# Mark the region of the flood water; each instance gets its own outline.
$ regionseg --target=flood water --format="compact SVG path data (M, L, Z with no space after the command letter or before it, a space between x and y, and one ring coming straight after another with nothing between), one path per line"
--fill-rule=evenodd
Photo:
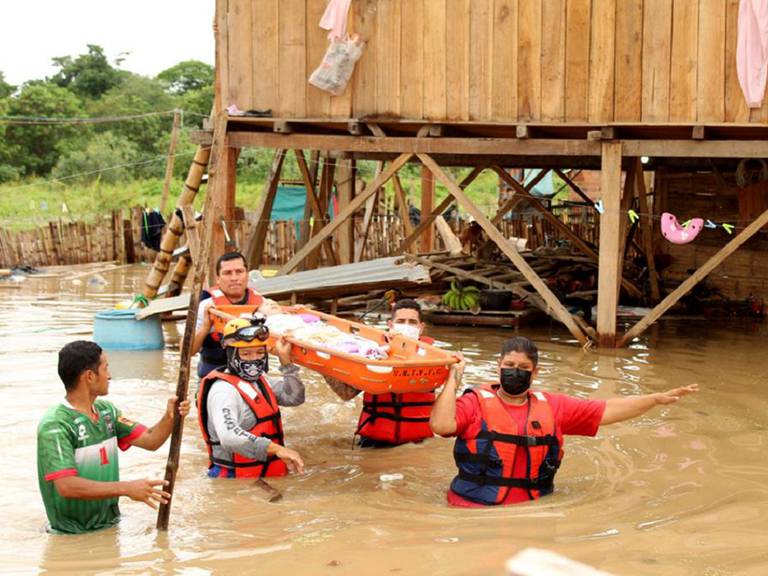
M360 400L345 403L337 399L319 376L302 369L307 388L307 404L283 411L288 445L303 454L308 470L303 476L269 480L285 497L278 503L267 502L262 491L248 482L207 479L205 452L194 415L188 416L169 532L157 534L153 509L123 498L120 526L84 536L52 536L44 532L45 514L36 483L35 427L45 410L63 397L63 387L56 374L57 350L69 341L92 336L93 314L139 291L147 268L136 267L103 273L107 286L91 286L86 275L76 278L28 279L19 290L0 289L0 454L3 478L0 502L0 572L18 574L226 574L280 572L291 574L503 574L504 561L526 546L551 550L617 575L764 575L768 570L768 418L766 324L751 322L664 321L629 350L584 352L555 326L522 331L540 345L542 360L537 388L593 398L650 393L698 381L701 393L637 419L603 428L595 439L569 436L554 495L530 504L483 510L450 509L443 496L454 471L451 440L436 438L419 445L372 451L351 448ZM165 323L165 351L108 353L113 376L109 398L129 416L151 426L161 415L167 398L176 387L181 325ZM432 328L429 334L462 350L469 360L465 383L478 383L493 377L497 351L508 330ZM121 454L121 478L163 477L168 444L154 454L135 448ZM403 479L383 482L381 475L398 473Z

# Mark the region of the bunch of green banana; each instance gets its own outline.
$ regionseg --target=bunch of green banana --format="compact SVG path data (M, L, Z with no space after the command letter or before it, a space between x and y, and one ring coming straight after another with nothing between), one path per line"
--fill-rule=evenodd
M479 302L479 289L475 286L462 287L454 280L453 280L449 291L444 294L441 302L453 310L469 310L476 307Z

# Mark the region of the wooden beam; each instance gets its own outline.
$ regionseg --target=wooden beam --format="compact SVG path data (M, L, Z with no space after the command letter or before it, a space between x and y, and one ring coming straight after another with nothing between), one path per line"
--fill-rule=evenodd
M596 262L599 262L599 255L567 225L558 218L543 206L539 199L529 194L509 173L497 166L492 166L502 179L518 191L514 198L520 200L525 200L549 222L567 238L571 241L576 248ZM621 285L631 294L637 297L641 297L641 290L625 279L622 279Z
M348 205L354 197L355 192L356 172L355 160L351 158L344 158L339 160L338 166L336 172L336 186L338 193L339 205L344 206ZM351 263L354 259L354 221L349 219L339 228L338 237L338 255L340 264L344 264Z
M407 258L428 267L447 272L461 278L474 281L488 286L493 289L502 290L507 290L522 298L530 299L533 295L522 287L521 283L513 284L504 283L492 278L489 278L480 274L476 271L472 272L442 263L434 261L424 257L419 256L409 255Z
M719 251L711 257L695 272L656 306L640 321L631 328L621 339L620 345L625 346L634 338L640 335L647 327L651 325L698 283L717 267L743 244L762 228L768 224L768 209L730 241Z
M404 234L407 237L411 235L413 231L413 226L410 220L409 209L407 198L398 174L393 175L393 182L399 215L403 224Z
M276 194L287 149L277 149L274 154L272 166L264 188L259 206L256 213L256 223L253 231L248 241L245 253L246 259L250 268L258 268L263 260L266 236L271 215L272 208Z
M620 143L612 142L604 142L603 147L601 178L601 188L604 211L600 219L600 242L598 292L598 306L597 329L601 346L614 346L616 333L616 319L618 300L617 286L619 279L617 252L619 248L621 176L622 147Z
M234 132L230 132L230 145L237 147L291 148L370 153L391 153L396 154L405 152L418 153L503 156L507 155L520 156L591 156L598 157L600 153L600 142L593 142L581 139L563 139L469 138L453 137L427 138L380 136L360 137L362 136L317 134L277 134L270 132ZM210 134L198 133L197 142L210 145ZM764 142L762 148L767 151L764 157L768 157L768 143ZM712 141L707 141L696 144L707 144Z
M367 241L371 222L378 206L378 200L380 188L377 188L365 204L365 208L362 227L356 240L355 253L354 258L356 263L361 261ZM380 176L384 169L384 162L379 161L376 166L374 176L374 180Z
M435 201L435 182L434 177L426 166L421 166L421 214L430 214L433 209ZM428 225L423 231L420 240L420 251L425 253L433 250L434 243L433 232L433 225Z
M342 223L356 212L375 191L385 183L404 165L411 159L412 154L404 153L397 157L378 178L374 179L369 186L341 211L333 221L329 223L285 264L280 270L278 274L286 274L294 270L317 246L334 232Z
M312 232L313 236L322 229L328 222L328 210L332 200L334 177L336 166L336 160L326 155L321 173L320 188L318 196L319 216L315 220ZM325 253L326 261L332 265L337 265L339 262L338 256L336 255L333 242L331 238L327 238L325 242L321 245ZM315 250L308 258L308 264L310 269L316 268L318 263L316 258L319 254L319 250Z
M420 235L423 230L430 226L436 217L444 212L455 200L452 195L448 195L428 216L421 215L421 220L418 226L405 239L398 248L397 253L400 254L406 252L411 245ZM463 190L476 179L476 177L487 167L483 166L476 166L471 171L462 181L458 186Z
M445 247L452 256L456 256L462 253L462 244L459 238L455 234L446 220L440 215L435 218L435 227L443 242Z
M653 226L654 222L653 218L654 210L650 199L647 194L646 185L642 165L640 158L636 158L636 187L638 194L638 198L640 217L640 222L642 229L642 236L643 248L646 258L649 278L651 295L651 302L654 304L658 303L660 296L658 277L655 265L655 255L653 231Z
M624 281L623 274L624 256L628 241L627 234L627 225L629 221L628 212L632 205L635 193L636 185L636 173L634 163L630 163L625 174L623 190L620 202L619 217L619 249L617 255L617 271L620 281L616 288L619 292ZM642 293L638 290L635 296L641 297ZM617 293L618 299L621 293Z
M555 172L571 189L594 209L594 204L593 200L589 198L573 180L560 169L555 169Z
M419 158L446 187L464 209L474 218L487 234L499 247L526 279L536 290L553 312L556 318L563 322L575 338L584 346L590 341L565 308L544 282L517 251L513 243L508 240L473 203L451 177L443 171L428 154L418 154Z

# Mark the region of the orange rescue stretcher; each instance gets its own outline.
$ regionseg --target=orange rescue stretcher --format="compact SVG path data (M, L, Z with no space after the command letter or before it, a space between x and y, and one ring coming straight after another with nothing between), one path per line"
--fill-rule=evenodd
M383 330L306 308L294 306L290 308L282 308L283 313L294 314L310 314L346 333L353 334L372 341L380 346L388 345L388 358L376 360L298 340L289 333L284 336L292 345L292 359L297 364L341 381L357 389L374 394L430 391L444 384L448 376L450 366L458 361L456 356L435 346L397 334L391 335ZM250 317L255 310L255 306L246 305L236 306L217 306L211 309L215 331L221 331L228 320L235 317ZM277 335L270 335L269 346L274 346Z

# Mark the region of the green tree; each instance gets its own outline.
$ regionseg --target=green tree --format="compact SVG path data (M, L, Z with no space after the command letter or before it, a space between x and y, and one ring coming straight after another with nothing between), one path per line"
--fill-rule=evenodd
M5 143L13 149L15 160L12 164L22 174L29 175L33 174L42 175L47 174L57 162L60 155L76 147L87 136L88 128L81 124L18 124L8 124L5 130ZM8 116L60 118L82 117L84 113L81 102L72 92L53 84L36 83L24 85L18 95L8 100Z
M60 69L50 80L57 85L69 89L82 98L98 99L109 90L120 84L122 76L121 71L111 65L106 56L102 47L96 45L88 44L88 54L82 54L74 58L70 56L55 57L51 61Z
M13 165L14 153L14 148L8 141L6 135L7 124L0 121L0 182L12 180L18 177L19 173L19 169ZM8 114L9 102L7 99L0 99L0 116L5 116Z
M5 79L4 73L0 70L0 100L8 97L14 92L16 87L8 83Z
M88 183L96 181L108 183L114 183L128 180L133 174L134 167L129 165L139 160L139 151L133 143L110 132L104 132L94 136L84 148L73 150L61 157L51 173L56 178L70 180L74 183Z
M214 87L211 85L195 90L189 91L180 96L179 106L185 111L194 114L208 116L213 106L214 94ZM199 125L199 117L196 120Z
M207 64L197 60L188 60L179 63L161 72L157 76L158 79L166 83L170 92L176 94L185 94L192 91L197 91L204 88L212 86L214 82L214 68Z
M113 88L99 99L88 103L88 111L90 116L121 116L160 112L169 112L177 106L176 98L166 92L162 83L155 79L141 76L131 73L126 73L123 82L118 86ZM114 123L98 125L97 131L109 131L134 143L143 155L165 152L159 144L161 136L170 131L172 124L172 113L160 115L153 115Z

